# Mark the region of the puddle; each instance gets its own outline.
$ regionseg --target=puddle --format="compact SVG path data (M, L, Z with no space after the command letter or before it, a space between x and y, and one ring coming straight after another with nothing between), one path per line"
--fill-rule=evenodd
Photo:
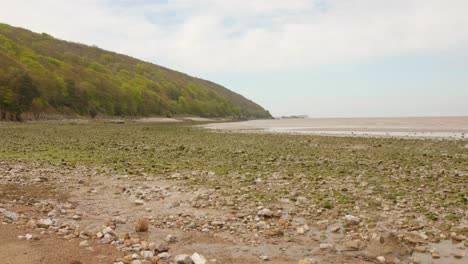
M419 259L421 264L427 264L431 263L436 264L462 264L467 263L467 250L464 246L462 242L458 243L454 243L449 240L445 240L438 243L431 243L427 245L428 250L436 249L440 256L440 258L433 258L430 252L424 253L413 253L412 257ZM464 255L464 257L458 259L454 257L455 253Z

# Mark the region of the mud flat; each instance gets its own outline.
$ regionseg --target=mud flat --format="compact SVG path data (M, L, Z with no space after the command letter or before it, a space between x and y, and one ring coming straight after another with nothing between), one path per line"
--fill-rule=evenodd
M259 131L281 133L314 134L321 135L360 136L382 136L405 137L451 138L464 138L468 136L468 117L412 117L408 118L334 118L312 119L285 119L263 120L254 120L242 122L224 123L214 123L203 126L212 129L232 130L239 131Z
M306 134L292 135L285 133L222 133L193 126L184 122L120 123L89 122L85 123L4 124L0 128L0 257L6 263L57 263L64 258L68 263L176 263L176 258L185 254L199 260L201 255L212 263L271 263L278 264L341 263L360 264L383 263L432 263L465 264L467 259L468 211L468 145L467 139L451 140L319 136Z

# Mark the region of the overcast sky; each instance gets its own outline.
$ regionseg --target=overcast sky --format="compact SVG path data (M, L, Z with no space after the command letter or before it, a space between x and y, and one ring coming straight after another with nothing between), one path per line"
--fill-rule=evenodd
M192 0L0 0L0 22L30 29L37 32L45 32L62 39L87 44L122 53L216 82L257 102L271 111L273 115L307 114L314 117L407 116L433 116L468 115L468 0Z

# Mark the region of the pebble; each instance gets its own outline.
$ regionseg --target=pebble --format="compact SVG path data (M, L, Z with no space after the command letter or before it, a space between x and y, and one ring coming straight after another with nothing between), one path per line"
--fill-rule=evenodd
M159 254L156 256L160 259L165 260L169 260L171 256L169 253L165 252Z
M16 213L9 211L4 211L3 213L7 220L13 221L13 222L17 220L18 218Z
M360 223L361 221L362 220L358 217L348 214L347 216L346 214L344 218L347 223L347 224L352 225L356 225Z
M385 263L386 262L386 258L383 256L378 256L377 259L380 263Z
M258 216L267 217L271 217L273 214L273 212L269 209L265 208L261 210L257 213Z
M191 258L194 264L206 264L207 262L205 258L201 255L197 253L195 253L191 255Z
M177 241L177 237L171 234L168 234L165 239L165 241L169 242L170 243L175 243Z
M150 258L154 256L153 252L149 251L142 251L140 254L142 257L148 259L146 258Z
M185 254L181 255L179 255L175 257L175 260L176 264L193 264L193 261L191 257Z
M320 249L332 249L333 247L333 245L328 243L321 243L319 246Z
M50 219L40 219L37 224L39 226L37 227L44 228L49 228L53 223L54 222Z
M80 248L81 247L89 247L89 242L86 240L82 241L79 243Z
M145 202L141 199L137 199L133 202L137 205L143 205L144 203Z

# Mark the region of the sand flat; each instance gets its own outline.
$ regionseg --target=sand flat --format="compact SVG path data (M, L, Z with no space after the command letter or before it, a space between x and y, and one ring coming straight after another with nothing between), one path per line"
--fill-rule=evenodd
M206 125L203 127L214 129L252 131L263 131L285 133L318 134L357 135L386 136L417 136L440 137L456 137L463 138L468 131L468 117L400 117L396 118L319 118L297 119L285 119L255 120L227 123L215 123Z

